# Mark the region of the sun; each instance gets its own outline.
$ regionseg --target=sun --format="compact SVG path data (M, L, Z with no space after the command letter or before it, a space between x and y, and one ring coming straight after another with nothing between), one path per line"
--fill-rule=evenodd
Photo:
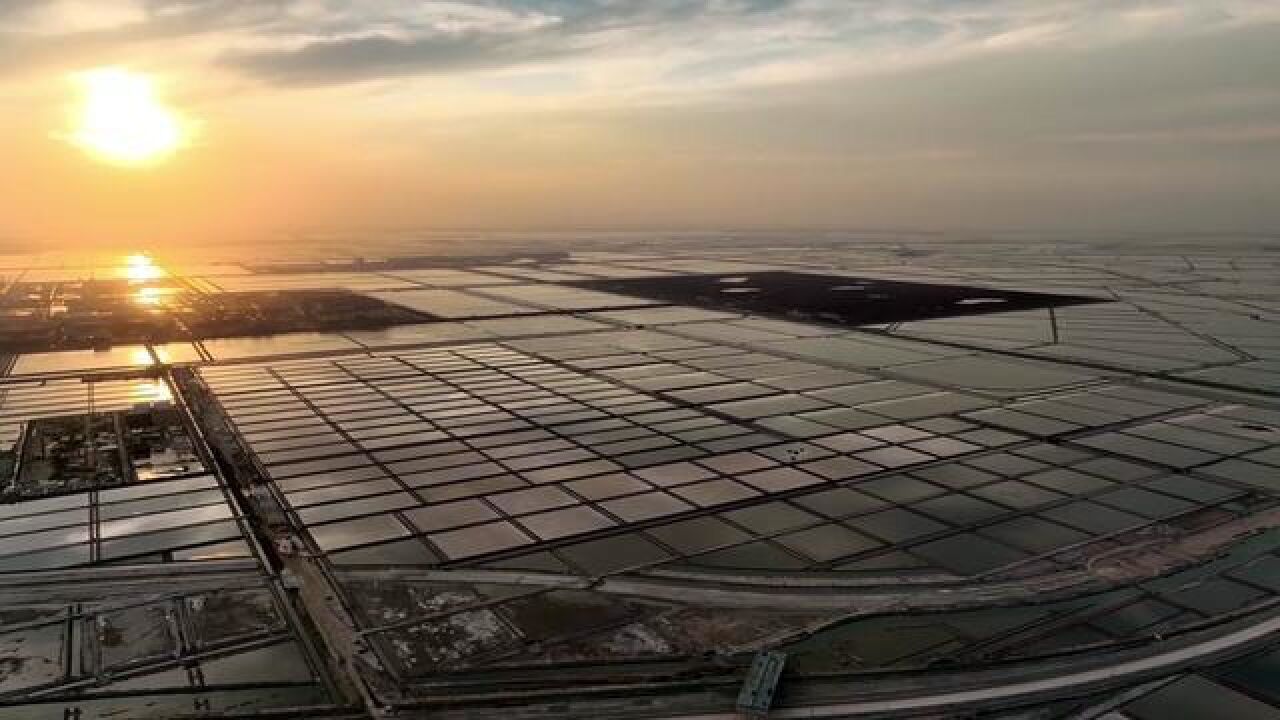
M167 157L184 145L187 135L180 117L157 98L151 78L143 74L117 67L105 67L78 73L75 78L83 94L70 139L73 143L101 160L120 165L142 165L152 163Z

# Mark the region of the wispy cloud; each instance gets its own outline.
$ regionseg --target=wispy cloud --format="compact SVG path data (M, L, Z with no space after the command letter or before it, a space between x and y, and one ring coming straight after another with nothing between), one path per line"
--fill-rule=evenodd
M1271 144L1280 141L1280 124L1247 124L1243 125L1222 125L1189 127L1181 128L1080 133L1055 138L1056 141L1070 145L1095 145L1132 146L1169 144L1184 145L1200 144L1221 145L1236 145L1262 143Z
M0 52L9 44L10 68L21 66L25 52L33 57L55 55L49 44L67 45L91 35L104 47L115 41L122 46L198 35L212 64L270 84L307 86L350 83L394 77L450 75L497 70L580 72L588 76L613 63L629 72L606 80L618 91L729 87L745 84L798 82L824 75L873 72L985 53L1060 46L1081 47L1153 35L1203 33L1234 26L1280 21L1280 4L1270 0L969 0L602 0L360 0L0 0Z
M1280 34L1278 0L241 0L0 0L0 94L21 112L0 112L0 186L0 227L42 228L50 218L73 218L76 233L96 236L115 217L171 216L171 234L309 223L761 225L849 224L1056 225L1087 222L1134 227L1280 226L1275 171L1280 165L1280 89L1274 68ZM206 122L206 141L177 163L124 193L120 176L92 175L60 145L42 142L75 100L64 80L69 71L117 63L154 75L168 102ZM138 198L128 213L117 209L124 195Z

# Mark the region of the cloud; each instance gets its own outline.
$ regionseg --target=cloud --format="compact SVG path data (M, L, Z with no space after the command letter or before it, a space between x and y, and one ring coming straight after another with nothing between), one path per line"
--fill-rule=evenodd
M231 48L221 59L223 64L272 83L305 85L348 82L412 74L436 74L477 69L507 68L577 56L642 52L675 42L678 35L691 38L697 27L706 27L712 18L727 24L788 6L787 0L706 0L691 2L658 0L642 3L621 3L606 0L506 2L502 4L466 2L408 3L400 0L381 0L356 6L359 10L341 11L326 3L297 3L286 11L284 20L249 42L252 47Z
M59 157L38 142L48 135L39 111L62 101L59 70L126 62L172 78L178 104L208 119L208 145L174 170L195 175L218 167L220 184L191 201L192 217L229 217L305 218L315 223L606 224L684 225L809 224L1047 225L1080 222L1151 228L1278 224L1274 169L1280 166L1280 95L1273 70L1280 6L1275 0L772 0L458 0L450 3L409 0L92 0L100 11L65 27L43 1L0 0L0 69L7 98L20 98L24 112L0 114L0 135L15 189L55 176L20 155ZM45 215L102 217L66 209L82 191L72 181L47 182L50 212L36 212L10 197L14 216L38 227ZM289 187L288 203L260 188ZM147 209L166 205L148 195Z
M94 2L90 0L48 0L44 2L10 2L0 3L0 27L27 34L51 36L69 33L88 32L114 28L132 23L143 22L146 18L145 8L138 2Z
M600 85L624 94L693 91L813 81L820 77L888 71L960 59L976 53L1022 52L1049 47L1089 47L1144 37L1198 34L1244 25L1280 22L1280 3L1265 0L947 0L360 0L0 0L0 50L8 73L93 52L145 50L149 44L196 38L207 63L270 84L308 86L354 83L394 77L456 75L497 70L574 73L601 76Z
M280 85L324 85L412 75L438 75L576 61L585 71L623 62L629 72L610 79L618 89L671 91L808 81L820 76L874 72L958 59L977 53L1014 52L1055 47L1081 48L1148 37L1198 34L1245 25L1280 21L1280 6L1268 0L1182 0L1155 5L1141 0L730 0L649 0L640 3L611 0L520 0L419 3L402 0L372 0L358 4L301 0L281 3L277 20L231 39L219 63L252 77Z
M1136 145L1163 144L1189 145L1196 144L1230 145L1249 144L1275 144L1280 142L1280 124L1250 124L1246 125L1202 126L1168 129L1079 133L1056 138L1063 143L1077 145L1115 145L1132 147Z
M261 79L281 84L302 85L338 83L407 74L447 73L453 71L505 67L554 57L556 48L525 42L501 33L477 33L463 36L444 34L427 38L404 38L383 34L310 42L297 49L260 51L233 54L225 58L225 64Z

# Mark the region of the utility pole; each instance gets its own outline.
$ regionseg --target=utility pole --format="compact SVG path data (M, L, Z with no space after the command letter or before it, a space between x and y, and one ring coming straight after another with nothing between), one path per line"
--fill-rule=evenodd
M94 391L95 383L91 381L88 384L87 396L88 400L87 405L87 412L85 416L85 439L88 451L88 463L91 473L96 476L97 462L97 452L96 439L93 433L93 422L95 398L94 397Z

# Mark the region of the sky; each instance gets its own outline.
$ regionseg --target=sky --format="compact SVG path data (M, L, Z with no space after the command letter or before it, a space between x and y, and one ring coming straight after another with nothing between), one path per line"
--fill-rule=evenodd
M1132 1L1120 0L359 0L0 0L0 238L53 243L159 243L254 239L307 228L342 231L385 227L551 229L596 228L860 228L1214 232L1280 231L1280 2L1269 0ZM77 72L114 66L145 75L188 130L185 145L159 162L131 168L101 162L68 140L78 108Z

